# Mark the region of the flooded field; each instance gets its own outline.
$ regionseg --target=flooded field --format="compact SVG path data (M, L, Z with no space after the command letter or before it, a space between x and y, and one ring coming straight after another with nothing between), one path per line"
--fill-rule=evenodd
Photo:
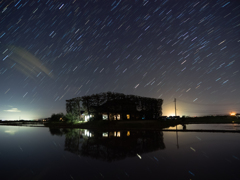
M193 179L240 179L240 133L202 132L155 131L111 131L107 132L86 130L86 129L63 129L40 127L0 126L0 165L1 179L88 179ZM239 125L227 124L221 125L215 124L209 125L201 125L186 125L186 129L209 129L213 130L232 129L230 130L239 129ZM179 125L177 129L183 129L183 127Z
M175 127L164 128L164 130L194 130L219 130L226 131L230 130L232 131L236 130L240 130L240 124L234 123L230 124L186 124L174 126Z

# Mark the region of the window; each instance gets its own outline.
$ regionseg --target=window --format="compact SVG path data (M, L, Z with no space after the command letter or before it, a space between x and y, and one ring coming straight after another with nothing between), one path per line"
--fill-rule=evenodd
M108 115L107 114L103 114L102 116L103 120L108 120Z

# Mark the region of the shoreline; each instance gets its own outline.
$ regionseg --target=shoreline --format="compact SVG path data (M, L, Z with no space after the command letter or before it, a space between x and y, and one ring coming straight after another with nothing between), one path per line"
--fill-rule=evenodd
M172 127L177 126L175 125L200 124L240 124L240 119L239 119L232 117L228 117L226 118L186 118L174 120L143 120L121 121L96 121L77 123L52 122L32 121L1 121L0 123L0 127L1 125L10 126L15 126L36 127L40 127L61 128L74 128L89 129L110 130L161 130L165 128Z

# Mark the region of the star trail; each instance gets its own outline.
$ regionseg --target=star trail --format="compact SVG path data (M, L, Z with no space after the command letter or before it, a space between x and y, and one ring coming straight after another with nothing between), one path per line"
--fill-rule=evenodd
M227 114L232 111L240 112L239 90L240 86L239 74L240 40L240 2L236 0L190 0L63 0L5 0L0 2L0 119L34 119L48 117L53 113L65 112L65 100L80 96L109 91L164 99L163 115L174 114L174 98L177 98L177 109L178 115L200 116L204 115Z

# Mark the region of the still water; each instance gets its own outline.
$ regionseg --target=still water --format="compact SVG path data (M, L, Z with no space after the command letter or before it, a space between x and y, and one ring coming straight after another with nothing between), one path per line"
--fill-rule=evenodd
M11 179L64 179L68 180L89 179L176 179L232 179L240 179L240 133L202 132L136 131L115 131L109 132L93 131L78 129L58 129L42 127L28 127L0 126L0 180Z

